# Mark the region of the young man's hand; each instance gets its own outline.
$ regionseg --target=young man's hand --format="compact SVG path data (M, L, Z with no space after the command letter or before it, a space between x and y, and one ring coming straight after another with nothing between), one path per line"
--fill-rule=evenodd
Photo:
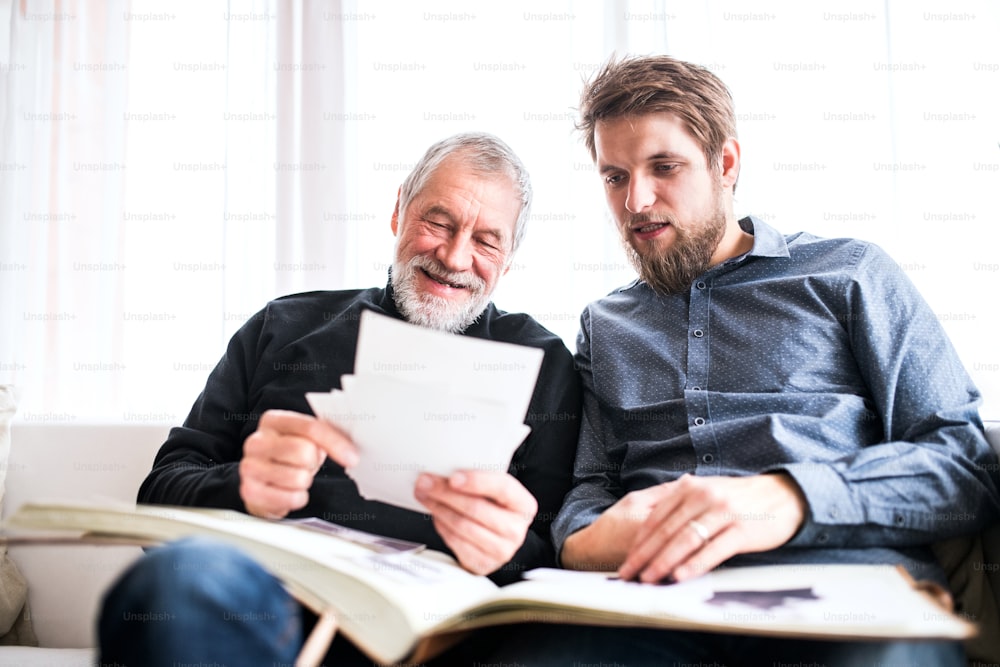
M666 492L640 528L618 573L623 578L656 583L669 577L679 582L705 573L736 554L767 551L781 546L794 536L803 522L807 511L806 501L796 482L786 473L739 477L700 477L685 475L675 481L660 485Z

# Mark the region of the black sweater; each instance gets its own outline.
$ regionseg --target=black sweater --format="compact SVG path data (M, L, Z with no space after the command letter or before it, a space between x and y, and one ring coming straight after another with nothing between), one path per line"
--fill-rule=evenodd
M245 438L255 431L261 413L272 408L311 413L304 393L339 388L341 375L352 373L361 311L367 309L401 319L389 288L303 293L273 300L234 335L183 425L172 429L138 495L139 502L246 510L239 494L238 466ZM516 580L522 570L555 564L549 528L570 486L579 425L581 390L570 353L560 339L526 315L501 312L491 303L464 335L542 348L545 356L525 421L533 430L513 456L509 471L537 498L539 510L524 543L510 563L490 576L501 585ZM308 504L289 517L312 516L373 533L419 542L449 553L428 515L362 498L342 467L328 459L314 479Z

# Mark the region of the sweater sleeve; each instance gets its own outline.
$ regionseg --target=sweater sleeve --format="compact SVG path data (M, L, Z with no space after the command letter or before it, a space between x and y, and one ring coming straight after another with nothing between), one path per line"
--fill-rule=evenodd
M223 508L246 511L239 494L238 464L242 456L243 441L259 418L250 407L250 386L255 370L258 345L268 313L266 308L251 319L233 336L223 357L215 367L182 426L173 428L156 456L151 471L138 491L138 501L144 503Z

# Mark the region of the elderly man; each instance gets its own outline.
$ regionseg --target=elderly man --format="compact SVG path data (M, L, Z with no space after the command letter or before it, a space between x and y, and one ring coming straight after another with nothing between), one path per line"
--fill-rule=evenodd
M588 306L582 315L577 357L584 384L584 411L573 488L552 528L562 564L573 568L615 570L620 577L645 582L684 581L722 564L855 562L903 565L917 578L946 581L929 548L934 541L979 530L998 515L995 463L977 411L979 396L931 309L894 262L879 247L857 240L819 238L802 232L785 236L755 217L735 218L733 200L741 158L732 99L725 85L709 70L662 55L609 62L583 90L580 127L596 164L610 209L639 278ZM962 646L953 642L811 642L709 634L632 630L544 628L524 662L549 665L551 660L633 665L710 664L962 665Z
M402 185L390 226L397 239L389 284L385 288L300 294L274 300L234 336L183 426L172 430L139 492L139 502L238 509L263 518L315 516L369 532L420 542L453 555L464 568L503 583L516 579L523 569L556 564L549 534L551 521L569 487L579 425L580 385L571 357L560 339L526 315L501 312L489 299L523 237L531 200L531 185L522 163L503 141L486 134L463 134L432 145ZM305 392L328 390L353 370L360 313L366 309L439 330L544 349L545 355L526 421L532 431L514 454L509 473L469 470L444 478L422 474L413 492L428 514L364 500L344 469L359 457L353 443L333 425L309 416ZM181 543L154 550L118 582L107 598L100 623L101 659L106 664L292 664L311 620L267 572L236 551L217 544ZM332 648L338 664L364 660L340 638ZM127 620L150 618L150 613L169 612L170 621L155 623Z

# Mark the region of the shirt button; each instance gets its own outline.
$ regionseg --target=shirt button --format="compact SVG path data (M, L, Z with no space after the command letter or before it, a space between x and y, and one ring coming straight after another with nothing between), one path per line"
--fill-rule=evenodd
M714 456L711 454L705 454L702 458L703 462L708 463L712 463L714 460Z
M699 338L703 337L704 333L701 329L697 329L693 331L693 333L694 337Z
M817 542L821 543L825 543L829 541L829 535L826 533L820 533L817 537Z
M701 389L699 386L695 386L691 388L693 389L691 390L696 391L701 391Z
M702 281L698 281L695 285L697 289L701 290L706 288L706 283Z
M699 426L704 425L705 423L705 419L700 417L698 417L694 419L694 425Z
M895 525L900 526L904 525L905 521L904 517L900 515L895 515L894 520Z

